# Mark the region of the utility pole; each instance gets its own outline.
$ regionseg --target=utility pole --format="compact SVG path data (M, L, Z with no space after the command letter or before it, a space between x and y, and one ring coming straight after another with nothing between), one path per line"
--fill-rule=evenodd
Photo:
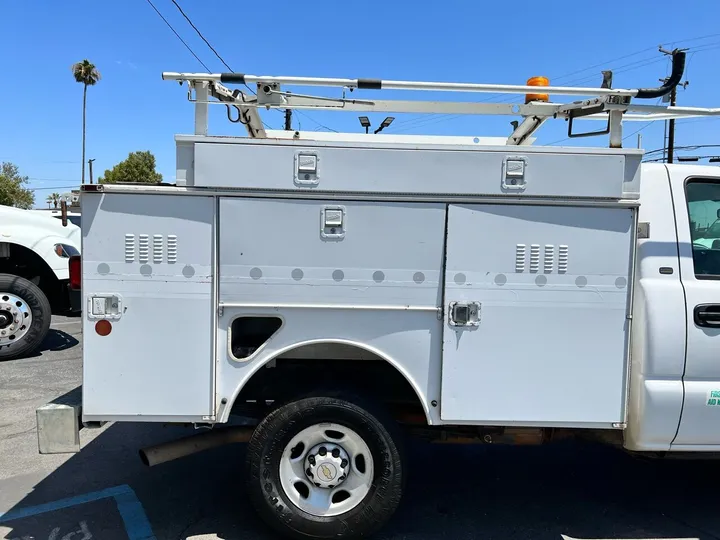
M667 163L674 163L675 133L675 118L669 119L668 128L667 157ZM676 106L677 90L676 92L677 86L672 88L670 95L670 106ZM660 47L659 51L666 55L672 55L674 51L669 51ZM690 82L686 81L681 83L684 89Z
M90 159L88 160L89 170L89 183L92 184L93 184L93 162L96 160L94 159Z
M284 129L289 131L292 130L291 122L292 116L292 109L286 109L284 115L285 120Z

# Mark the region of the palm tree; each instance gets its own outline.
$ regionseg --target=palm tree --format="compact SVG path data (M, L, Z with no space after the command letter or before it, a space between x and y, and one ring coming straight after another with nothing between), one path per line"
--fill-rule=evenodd
M48 195L46 199L46 202L48 203L48 207L50 210L53 202L53 200L54 200L52 195Z
M48 198L51 200L53 204L56 210L61 199L61 197L59 193L52 193Z
M84 85L83 94L83 114L82 137L82 170L81 183L84 184L85 176L85 149L86 127L86 99L88 86L94 85L102 78L95 65L90 62L86 59L82 61L74 64L71 67L75 81Z

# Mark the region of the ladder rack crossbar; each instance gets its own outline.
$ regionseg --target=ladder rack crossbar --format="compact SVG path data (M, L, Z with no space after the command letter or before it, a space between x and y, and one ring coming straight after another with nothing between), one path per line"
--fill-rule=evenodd
M238 74L223 74L163 72L162 76L164 80L196 82L211 82L270 85L313 86L347 88L351 89L402 90L477 93L496 93L519 94L535 93L540 90L537 86L498 84L409 81L396 80L329 78L282 76L262 76ZM638 89L616 89L581 87L547 86L540 89L545 93L551 93L559 95L592 96L614 95L635 97L638 93Z

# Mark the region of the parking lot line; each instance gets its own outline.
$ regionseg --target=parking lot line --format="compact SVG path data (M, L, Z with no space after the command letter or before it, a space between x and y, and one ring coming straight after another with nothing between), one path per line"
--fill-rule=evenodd
M129 540L155 540L155 537L143 507L133 490L127 485L122 485L95 492L58 500L43 504L19 509L0 514L0 523L11 521L79 505L107 498L114 498L125 527Z

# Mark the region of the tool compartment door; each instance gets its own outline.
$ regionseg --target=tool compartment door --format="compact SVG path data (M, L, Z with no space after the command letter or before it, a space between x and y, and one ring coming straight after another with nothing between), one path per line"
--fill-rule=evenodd
M103 194L83 193L83 265L83 415L86 420L128 420L139 421L176 420L201 421L213 415L214 390L213 333L214 324L212 263L214 240L214 200L209 197L145 194ZM113 327L109 335L103 336L96 333L96 323L108 320Z
M445 293L446 320L444 325L441 416L443 420L498 425L590 426L624 422L627 369L628 310L634 218L632 209L496 205L451 205L449 209Z

